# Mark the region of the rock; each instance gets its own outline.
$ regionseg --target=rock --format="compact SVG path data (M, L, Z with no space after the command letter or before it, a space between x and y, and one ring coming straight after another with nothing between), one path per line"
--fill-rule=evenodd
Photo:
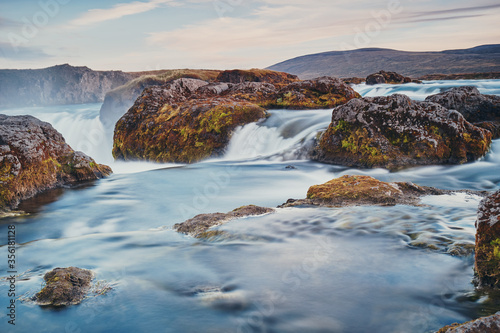
M461 324L456 323L442 328L435 333L495 333L500 332L500 311L495 314L487 317L483 317L478 319Z
M323 184L311 186L307 193L307 198L299 200L290 199L285 203L279 207L281 208L305 205L335 207L358 205L394 205L398 204L413 205L418 205L420 197L427 195L439 195L451 193L451 191L442 190L434 188L418 186L412 183L405 183L401 182L391 183L383 182L369 176L353 176L346 175L329 181Z
M441 93L426 97L426 101L437 103L448 109L456 110L462 114L468 122L496 121L500 121L500 96L488 95L481 94L477 88L472 86L463 86L461 87L457 87Z
M488 130L492 133L492 137L493 139L497 139L500 138L500 121L485 121L483 122L477 122L473 124L476 126Z
M480 287L496 288L500 288L500 190L490 196L482 200L479 206L476 224L475 266L475 284Z
M238 83L249 82L259 82L270 83L276 85L284 85L300 80L297 76L283 72L278 72L270 70L260 69L252 69L250 70L228 70L221 72L217 78L218 82Z
M359 167L382 167L394 170L409 166L444 164L459 164L476 160L485 155L491 144L491 132L468 123L459 112L447 109L435 103L411 101L406 95L395 94L395 96L355 99L334 109L330 126L322 136L312 154L313 159L321 162Z
M85 295L90 289L93 276L92 271L75 267L70 267L66 268L56 268L45 274L44 279L46 283L45 287L38 293L34 297L35 302L39 305L64 306L78 304L84 299Z
M261 106L273 108L300 109L328 109L343 104L352 99L362 97L350 87L338 78L328 77L326 76L314 79L296 82L290 84L280 89L276 97L275 101L270 101Z
M173 229L178 232L190 235L197 238L203 238L203 234L210 228L216 226L226 223L231 220L248 216L261 215L274 212L274 209L251 205L247 205L236 209L228 213L222 213L200 214L184 222L180 223L174 225Z
M385 84L392 84L415 83L422 83L421 81L404 76L395 72L380 71L380 72L372 74L366 77L366 85Z
M342 81L345 83L350 85L361 84L366 82L366 79L364 78L355 77L352 77L348 78L342 78Z
M193 99L177 105L158 102L164 99L164 95L159 96L149 87L125 116L120 119L115 128L113 155L116 159L131 160L137 159L160 162L192 163L208 158L222 155L229 142L232 133L237 127L266 117L268 112L253 103L222 98L204 99Z
M61 104L71 104L94 103L102 102L106 93L110 90L122 85L134 78L133 75L119 71L94 71L86 67L74 67L67 64L42 69L30 70L0 70L0 107L56 105Z
M0 210L6 210L15 208L21 200L31 197L38 193L50 189L77 182L98 179L108 175L113 171L107 166L98 164L92 159L81 152L75 152L65 141L61 134L54 129L49 123L43 122L31 116L10 116L0 115Z
M360 96L355 91L338 79L325 77L318 79L292 83L279 89L273 84L264 82L224 83L209 83L201 80L185 79L175 80L163 86L146 88L130 110L116 123L113 152L114 158L128 160L145 160L161 162L173 162L192 163L203 159L222 155L236 127L267 117L267 113L263 108L327 108L344 103L348 100Z

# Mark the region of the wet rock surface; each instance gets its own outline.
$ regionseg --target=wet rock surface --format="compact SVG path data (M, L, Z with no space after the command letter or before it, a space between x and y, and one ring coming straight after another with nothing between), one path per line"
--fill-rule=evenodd
M54 306L65 306L79 304L84 298L86 294L90 289L93 276L92 271L75 267L70 267L66 268L56 268L45 274L44 279L46 286L38 293L34 297L35 302L39 305Z
M174 225L173 229L178 232L190 235L197 238L203 238L205 233L209 228L226 223L231 220L248 216L261 215L274 212L274 209L265 207L261 207L253 205L248 205L236 209L228 213L222 213L200 214L184 222L180 223Z
M435 333L495 333L500 332L500 312L491 316L485 317L480 318L466 323L460 324L456 323L442 328Z
M49 123L43 122L31 116L10 116L0 115L0 210L6 210L15 208L21 200L31 197L43 191L69 184L102 178L110 174L111 170L108 166L97 164L93 159L81 152L73 150L65 141L61 134L54 129Z
M475 267L475 282L477 286L489 288L500 288L500 191L498 191L481 201L478 210L478 215L476 223Z
M312 158L321 162L359 167L384 167L392 170L411 166L441 164L459 164L476 160L485 155L491 144L491 132L475 126L468 122L459 112L447 109L435 103L413 101L405 95L396 94L388 97L354 99L334 109L330 126L321 137L316 148L312 153Z

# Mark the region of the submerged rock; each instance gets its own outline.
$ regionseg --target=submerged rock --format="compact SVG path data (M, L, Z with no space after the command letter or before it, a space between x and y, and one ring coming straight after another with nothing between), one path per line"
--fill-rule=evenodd
M485 155L491 144L491 132L468 123L459 112L447 109L435 103L413 101L405 95L396 94L391 96L370 98L355 99L334 109L330 126L321 137L317 146L312 153L312 158L321 162L359 167L384 167L390 169L397 169L411 166L441 164L459 164L476 160Z
M21 200L26 199L46 190L77 182L98 179L109 175L112 171L108 166L97 164L94 160L83 153L72 149L65 141L61 134L54 129L49 123L43 122L31 116L10 116L0 115L0 210L6 210L15 208Z
M479 206L476 224L475 266L475 284L480 287L496 288L500 288L500 191L482 200Z
M344 103L348 100L360 96L355 91L338 79L324 77L318 79L291 83L279 89L273 84L264 82L222 83L209 83L201 80L187 79L179 79L161 87L152 87L145 90L132 107L116 124L114 138L113 154L116 159L193 163L209 157L221 156L227 146L234 130L238 127L265 118L267 114L264 108L314 109L321 108L328 108Z
M274 209L252 205L248 205L236 209L228 213L220 213L202 214L198 215L193 218L181 223L175 224L172 228L178 232L190 235L197 238L203 238L205 233L209 228L226 223L231 220L248 216L261 215L274 212Z
M415 83L423 83L419 80L410 78L394 72L379 71L378 73L370 74L366 79L366 85L385 84L392 84Z
M70 267L66 268L56 268L45 274L44 279L46 283L45 287L33 297L38 305L64 306L78 304L83 300L86 294L90 289L93 276L92 271L75 267Z
M456 323L442 328L435 333L496 333L500 332L500 311L495 314L487 317L483 317L478 319L461 324Z
M427 195L439 195L453 192L429 187L423 187L409 182L405 183L403 182L389 183L381 181L369 176L355 176L345 175L339 178L333 179L323 184L311 186L307 193L307 198L299 200L290 199L280 207L289 207L305 205L336 207L355 205L394 205L398 204L417 205L421 196Z

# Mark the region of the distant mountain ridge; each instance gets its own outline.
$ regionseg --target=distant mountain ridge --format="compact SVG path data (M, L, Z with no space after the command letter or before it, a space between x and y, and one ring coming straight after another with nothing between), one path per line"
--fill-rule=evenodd
M42 69L8 69L0 70L0 107L37 106L67 104L96 103L103 101L106 93L110 90L122 85L126 83L135 77L133 74L120 71L94 71L87 67L74 67L67 64L64 64Z
M486 73L491 72L500 72L500 44L493 44L489 45L483 45L467 49L448 50L437 52L413 52L379 48L368 48L345 51L332 51L302 56L287 60L271 66L266 69L285 72L296 75L303 79L308 79L324 75L344 78L351 77L364 77L381 70L397 72L406 76L417 77L432 74Z

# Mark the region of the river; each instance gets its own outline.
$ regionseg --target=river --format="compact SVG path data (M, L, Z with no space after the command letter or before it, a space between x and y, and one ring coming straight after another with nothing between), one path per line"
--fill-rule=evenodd
M225 156L190 165L116 162L111 158L112 132L101 125L99 118L100 104L89 104L0 110L4 114L30 114L50 123L62 133L71 146L112 167L115 173L108 178L73 188L54 190L23 203L20 208L31 214L0 220L1 276L5 276L7 261L7 225L16 225L17 269L21 273L15 291L26 298L40 290L44 273L56 267L75 266L94 270L99 281L113 288L106 295L88 298L81 305L58 309L45 308L18 299L15 329L7 324L8 283L3 279L0 285L0 331L37 332L432 332L447 324L465 321L500 311L500 304L475 291L471 282L473 275L474 224L479 197L471 195L458 195L424 198L424 206L317 208L284 208L273 214L236 220L218 228L212 239L200 240L173 232L172 226L200 213L225 212L247 204L275 207L290 198L304 198L309 187L346 174L370 175L384 181L412 181L418 184L451 189L495 190L500 188L500 140L495 140L487 156L474 163L457 166L428 166L392 172L382 169L355 169L312 162L305 159L302 147L307 146L319 131L328 127L332 110L298 111L273 110L268 120L239 128L234 135ZM422 84L366 86L353 87L364 96L388 95L398 91L418 100L452 86L475 85L484 93L500 95L500 80L429 82Z

